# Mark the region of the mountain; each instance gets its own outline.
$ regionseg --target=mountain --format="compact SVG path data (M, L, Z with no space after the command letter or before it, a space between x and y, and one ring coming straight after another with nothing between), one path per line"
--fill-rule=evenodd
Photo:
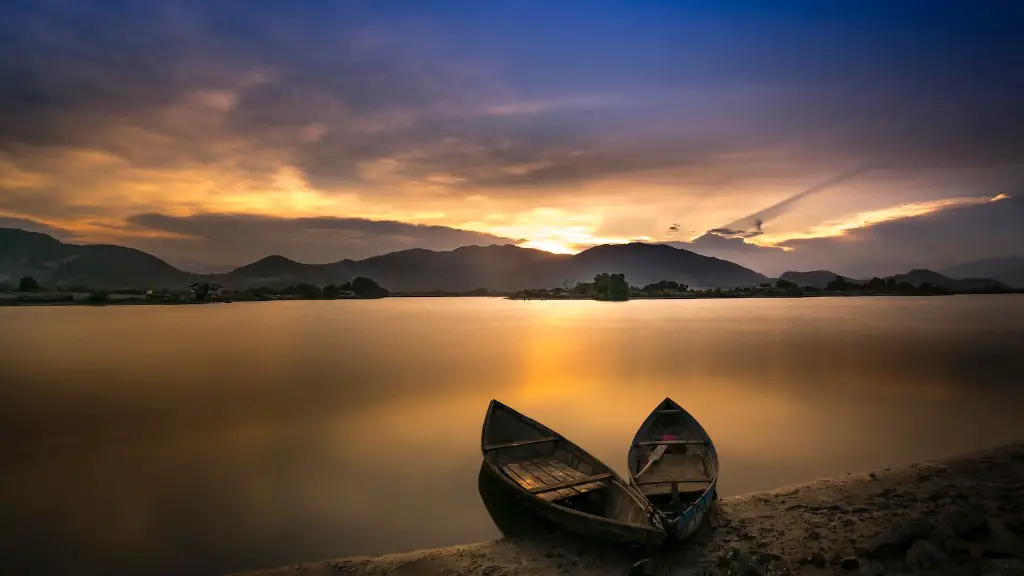
M905 282L918 286L924 283L930 283L936 286L957 290L981 290L991 286L998 286L1005 287L1005 285L995 280L987 278L974 278L954 279L933 271L925 269L914 269L904 274L900 274L889 277L898 283Z
M639 286L663 280L672 280L697 288L733 288L739 286L753 286L768 282L768 278L761 274L728 261L700 255L690 251L661 244L631 243L600 245L563 259L542 261L524 267L517 278L518 287L556 287L567 281L591 281L595 275L603 272L623 273L631 284Z
M80 285L98 288L139 287L150 286L179 286L189 283L196 275L179 270L160 259L142 251L115 245L77 245L64 243L44 234L13 229L0 229L0 281L15 282L23 276L33 276L45 284L67 286Z
M483 288L500 291L559 286L566 282L589 282L598 272L624 273L635 286L663 280L674 280L697 288L750 286L769 281L765 276L733 263L665 245L640 243L597 246L575 255L563 255L509 245L471 246L440 252L416 248L355 261L345 260L327 264L304 264L276 254L223 274L204 275L183 271L150 254L122 246L66 244L44 234L0 228L0 281L15 282L22 276L32 275L46 286L82 285L97 288L175 288L199 281L216 281L229 288L278 287L305 282L320 285L343 283L358 275L371 278L392 291L466 291Z
M943 269L941 273L952 278L991 278L1013 287L1024 288L1024 258L1018 257L1008 257L1006 258L992 258L962 263Z
M539 250L522 248L512 245L493 245L488 247L474 246L461 247L451 251L437 252L421 249L406 250L369 258L356 263L359 275L372 278L386 287L396 286L398 291L464 291L479 288L506 291L538 286L533 284L534 278L529 272L532 267L548 265L561 266L574 256L555 254Z
M830 282L835 280L839 275L833 272L825 270L815 270L806 272L792 271L788 271L781 275L780 279L795 283L799 286L810 286L818 288L823 288ZM843 276L846 281L854 283L863 283L863 281Z
M344 265L353 261L344 261L334 264L320 265L300 263L279 255L272 255L250 264L238 268L226 274L216 275L216 281L228 287L282 286L306 283L322 286L333 283L338 283L352 279Z

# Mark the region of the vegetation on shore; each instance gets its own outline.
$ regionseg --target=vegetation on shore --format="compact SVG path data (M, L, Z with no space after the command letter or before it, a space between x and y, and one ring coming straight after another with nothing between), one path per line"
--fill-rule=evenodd
M622 301L632 298L652 299L657 298L723 298L768 297L843 296L872 296L895 295L924 296L962 294L989 294L1024 293L1023 289L1014 289L994 284L981 289L957 290L926 282L915 284L890 278L883 279L876 277L865 283L856 283L837 275L835 279L822 288L807 285L801 286L787 280L781 279L751 287L737 287L730 289L712 288L698 289L670 280L664 280L640 287L629 284L623 274L603 274L596 275L593 283L563 283L563 287L520 290L509 298L514 299L588 299Z
M264 287L241 290L225 290L217 283L197 283L175 290L136 289L132 288L113 291L91 289L85 286L45 287L32 277L26 276L15 286L0 284L0 294L9 293L8 297L0 297L0 305L119 304L189 304L242 301L336 299L367 299L387 297L391 293L372 279L359 277L339 285L332 284L323 287L302 283L281 288Z
M197 283L174 290L137 289L99 290L84 286L44 287L31 276L22 277L16 286L0 283L0 305L120 304L189 304L223 302L290 300L373 299L387 297L443 297L506 296L511 299L591 299L603 301L625 301L632 298L643 299L718 298L909 295L913 296L1024 293L1024 289L1015 289L1000 285L968 290L945 287L926 282L915 284L890 278L875 278L861 284L838 275L824 287L800 286L784 278L750 287L696 289L672 280L664 280L641 286L630 285L624 273L600 273L590 282L563 282L561 287L521 290L514 293L500 293L483 288L467 291L391 292L370 278L357 277L348 282L323 286L301 283L279 288L268 286L232 291L212 282Z

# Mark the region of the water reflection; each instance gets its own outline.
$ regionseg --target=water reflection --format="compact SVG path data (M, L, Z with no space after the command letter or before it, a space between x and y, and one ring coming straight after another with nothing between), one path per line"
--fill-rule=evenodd
M505 538L516 539L525 539L537 542L542 542L556 532L556 527L551 523L522 505L503 483L496 477L485 462L481 462L478 478L478 492L491 520Z
M631 302L611 307L592 302L515 302L487 299L394 299L377 301L281 302L208 307L70 308L0 308L0 542L5 567L20 574L59 572L72 565L78 574L211 574L341 556L383 553L493 539L500 535L478 490L480 428L488 402L495 397L556 430L623 474L628 442L654 405L668 395L684 404L712 435L722 460L721 494L729 495L1022 440L1024 299L1017 295L943 298L849 298L796 300Z

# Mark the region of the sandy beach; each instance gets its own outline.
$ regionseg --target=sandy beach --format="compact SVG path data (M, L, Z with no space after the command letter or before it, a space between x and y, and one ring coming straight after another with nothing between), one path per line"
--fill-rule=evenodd
M1024 445L1014 445L941 460L811 482L806 484L719 500L713 519L693 539L677 547L660 550L653 555L589 543L540 524L522 534L506 529L496 517L505 539L454 547L372 557L358 557L290 565L249 575L392 574L406 576L437 576L445 574L524 575L548 576L567 574L603 576L628 574L685 575L881 574L900 573L935 574L1024 575Z

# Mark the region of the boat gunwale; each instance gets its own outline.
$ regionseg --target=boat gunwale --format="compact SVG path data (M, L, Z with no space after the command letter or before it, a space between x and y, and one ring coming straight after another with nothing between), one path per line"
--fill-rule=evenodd
M639 447L641 434L653 423L653 419L658 415L661 407L667 403L679 410L695 424L703 436L705 444L709 450L713 465L713 471L707 487L698 497L689 502L685 509L671 521L659 510L651 504L662 519L662 524L667 524L675 525L683 518L687 512L698 506L698 502L706 498L711 491L716 490L719 473L719 465L717 451L710 436L699 421L688 411L668 396L656 405L637 430L627 453L627 462L628 480L631 486L642 495L643 494L636 480L632 464L632 455L635 449ZM689 537L686 533L682 538ZM702 510L706 515L708 510ZM647 500L646 496L642 497Z
M660 525L660 512L644 497L612 469L594 456L552 429L497 400L491 399L481 432L481 449L486 465L504 484L511 487L520 494L568 514L584 519L597 521L612 526L651 533L662 539L668 535L667 529ZM495 463L491 457L496 451L484 451L488 426L492 412L497 407L506 410L527 424L557 437L556 443L563 443L579 453L587 456L592 462L605 471L613 474L608 480L619 488L641 508L648 514L648 519L659 517L658 525L648 522L641 524L624 523L608 517L594 515L552 502L546 501L529 492L517 483L508 478Z

